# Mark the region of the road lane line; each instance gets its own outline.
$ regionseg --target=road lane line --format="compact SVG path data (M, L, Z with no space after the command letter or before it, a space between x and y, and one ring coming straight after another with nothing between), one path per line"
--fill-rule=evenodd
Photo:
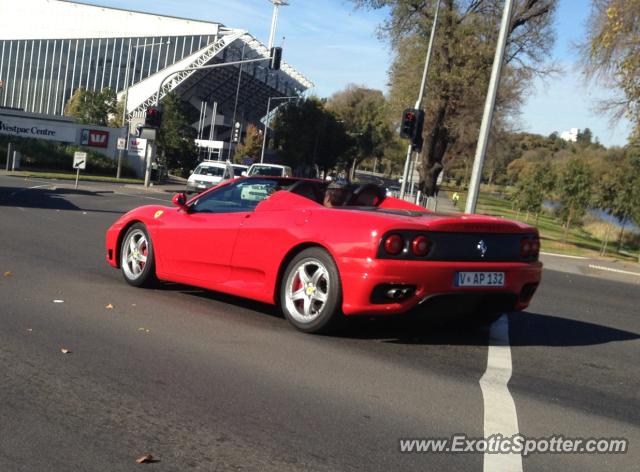
M491 325L488 352L487 368L480 381L484 404L484 437L488 438L494 435L500 434L504 437L510 437L519 433L517 415L514 401L508 389L508 383L512 374L512 363L510 350L508 316L504 314ZM494 454L484 453L483 472L523 472L522 459L521 454Z
M602 266L591 264L589 264L589 268L617 273L628 275L640 276L640 273L631 271L629 271Z
M557 257L572 259L583 260L589 259L588 257L578 256L569 255L553 253L545 252L540 252L540 255L543 255Z
M9 197L12 197L19 193L23 192L23 191L41 188L48 187L54 187L53 190L55 190L55 185L51 184L47 184L45 185L41 185L24 188L21 189L11 193L10 195L9 193Z

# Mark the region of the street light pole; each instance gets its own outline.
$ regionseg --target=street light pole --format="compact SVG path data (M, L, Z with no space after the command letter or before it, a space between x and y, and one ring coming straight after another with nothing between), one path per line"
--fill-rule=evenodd
M122 161L124 153L129 151L129 131L128 126L125 130L126 120L129 86L130 64L130 60L133 49L162 45L168 45L172 42L168 39L166 42L154 43L143 45L133 46L131 39L129 42L127 56L127 62L125 70L123 105L122 119L121 126L125 131L126 144L124 150L119 150L118 157L117 172L116 179L120 179L121 175Z
M274 6L270 34L268 45L269 50L274 46L276 29L278 17L278 11L280 6L286 6L289 4L287 0L270 0Z
M265 153L268 128L270 111L270 105L272 100L296 99L301 97L295 96L288 96L286 97L269 97L265 117L262 148L261 149L261 154L260 163L263 163Z
M505 0L500 30L490 80L488 92L486 99L479 137L473 167L469 190L465 209L465 213L474 213L476 208L480 184L483 165L486 153L491 123L496 100L497 92L499 86L500 76L508 34L509 23L513 6L513 0Z
M435 35L439 14L441 0L438 0L436 5L433 23L430 35L421 84L420 86L418 98L415 105L414 109L420 109L422 104L427 77L431 59ZM411 142L408 147L400 193L400 198L403 199L406 191L406 184L409 177L409 170L411 163L413 148Z

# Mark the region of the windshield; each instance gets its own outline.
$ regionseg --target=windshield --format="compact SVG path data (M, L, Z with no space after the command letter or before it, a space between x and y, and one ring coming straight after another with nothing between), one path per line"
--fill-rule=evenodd
M213 166L200 165L195 169L194 174L199 175L213 176L215 177L219 176L223 176L225 168L221 167Z
M266 166L254 166L251 170L249 175L274 176L281 176L283 172L282 168L278 167Z
M236 165L232 165L234 172L234 176L238 177L239 175L240 177L241 173L247 171L248 168L245 166Z

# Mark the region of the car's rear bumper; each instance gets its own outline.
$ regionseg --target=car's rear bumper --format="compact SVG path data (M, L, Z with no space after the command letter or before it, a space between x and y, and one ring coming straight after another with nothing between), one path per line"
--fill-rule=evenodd
M340 270L343 293L343 312L347 315L369 314L374 315L397 314L406 312L424 302L425 306L432 305L433 300L444 301L452 304L473 298L478 299L481 307L493 308L519 310L527 307L541 279L542 263L499 262L493 263L401 261L374 259L342 258L337 261ZM455 283L456 273L460 271L505 272L505 282L503 287L458 287ZM381 299L380 293L397 286L411 288L411 295L399 301Z

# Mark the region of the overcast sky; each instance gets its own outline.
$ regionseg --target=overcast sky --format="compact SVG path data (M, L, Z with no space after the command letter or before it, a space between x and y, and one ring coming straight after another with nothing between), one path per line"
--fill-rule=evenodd
M376 28L385 19L386 11L355 10L352 3L345 0L290 0L290 6L281 7L277 33L277 44L284 42L284 59L317 84L312 93L324 98L352 83L386 90L387 72L391 61L390 48L376 37ZM547 135L554 131L561 132L570 128L590 128L604 145L625 145L630 129L628 121L615 126L610 123L609 118L596 111L596 102L612 93L603 86L587 85L576 65L579 58L575 45L584 38L586 22L590 9L590 0L560 0L556 22L557 40L552 58L565 70L560 76L533 83L529 97L517 122L520 129ZM231 27L246 29L263 42L268 41L272 10L270 0L135 0L95 0L82 2L219 22Z

